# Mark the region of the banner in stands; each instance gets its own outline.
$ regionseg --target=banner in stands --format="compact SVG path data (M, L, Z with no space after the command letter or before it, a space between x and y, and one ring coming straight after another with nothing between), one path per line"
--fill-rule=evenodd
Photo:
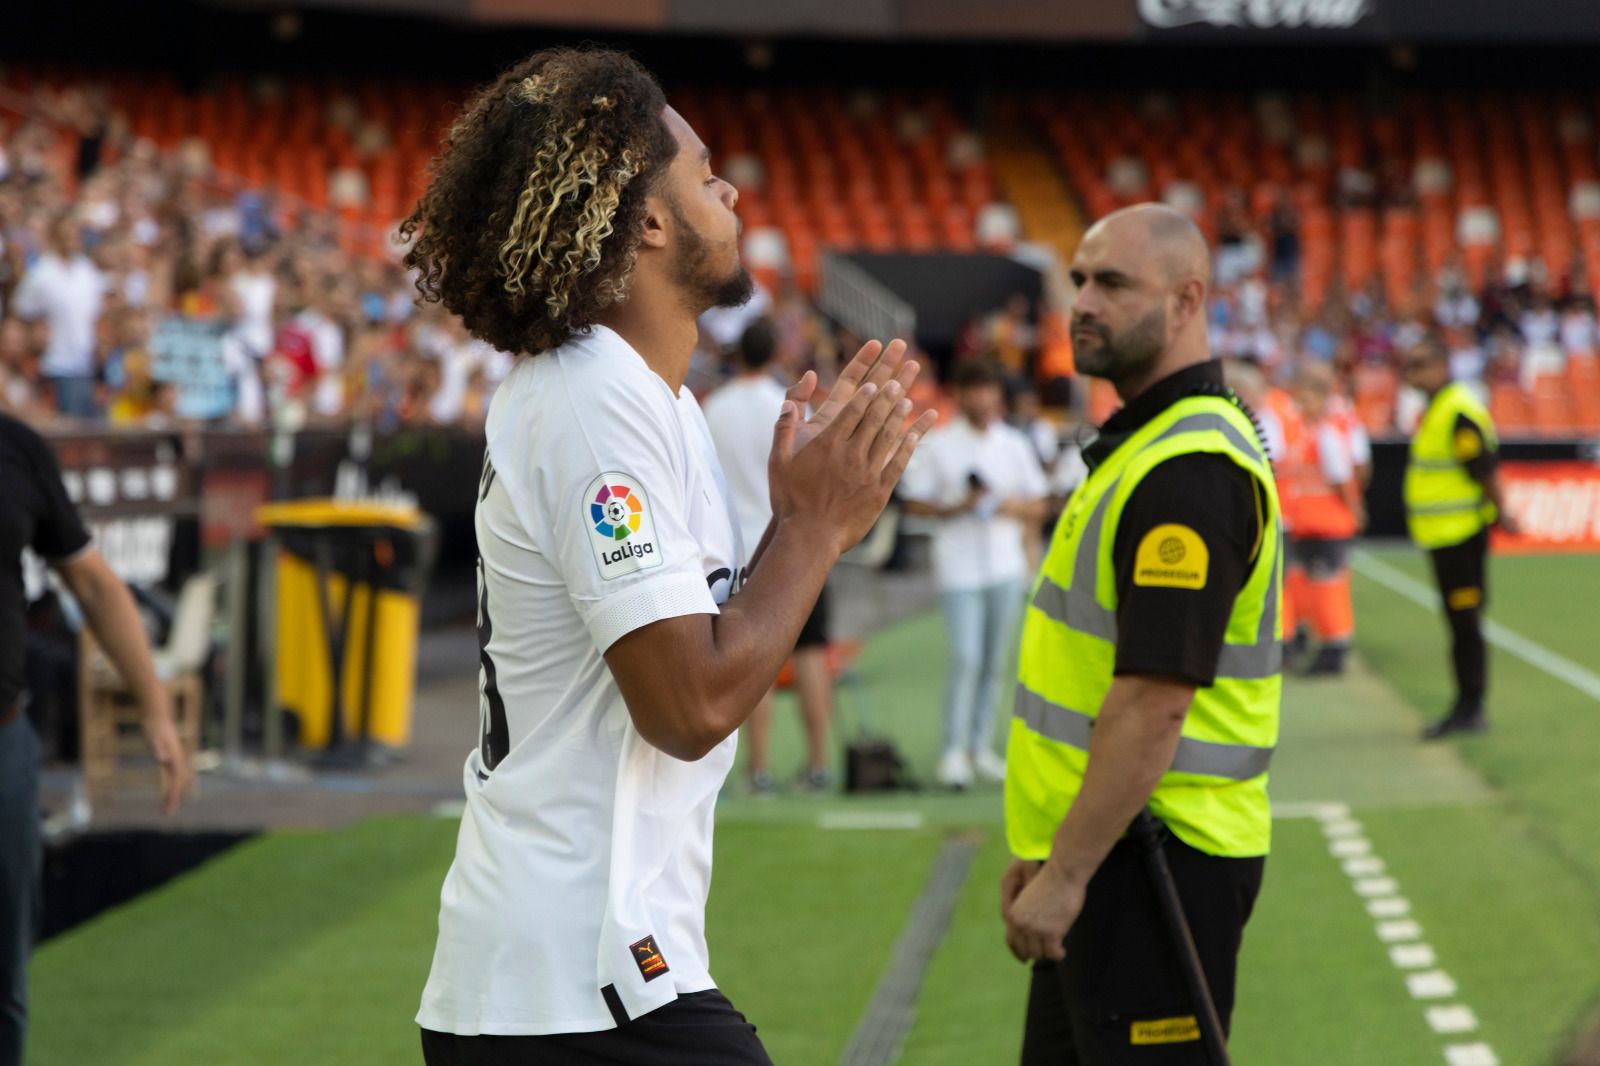
M1141 26L1153 36L1182 31L1195 34L1238 33L1307 36L1314 34L1377 38L1386 27L1377 0L1138 0L1137 10Z
M172 383L176 389L176 415L184 419L210 420L226 416L234 408L234 380L227 363L228 328L225 324L173 316L161 321L151 342L153 357L151 374L156 381Z
M1582 462L1524 463L1506 462L1500 468L1508 511L1521 527L1519 535L1511 536L1498 529L1495 534L1495 550L1513 553L1568 552L1600 552L1600 465Z

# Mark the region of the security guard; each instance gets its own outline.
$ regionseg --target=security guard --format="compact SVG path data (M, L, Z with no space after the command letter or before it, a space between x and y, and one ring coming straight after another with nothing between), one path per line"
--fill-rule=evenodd
M1403 491L1410 535L1430 555L1451 633L1457 699L1447 716L1423 730L1424 739L1435 739L1461 732L1481 732L1488 728L1484 705L1487 682L1487 651L1482 629L1482 612L1487 602L1486 565L1490 527L1496 524L1514 534L1517 528L1506 511L1496 469L1498 442L1489 412L1466 386L1451 380L1447 346L1441 337L1428 335L1408 352L1403 364L1405 382L1429 395L1429 403L1410 445Z
M1074 258L1073 340L1079 370L1112 381L1125 403L1083 455L1092 472L1066 507L1027 610L1008 758L1005 823L1014 859L1001 884L1009 948L1019 959L1034 961L1022 1056L1023 1064L1206 1063L1196 1012L1128 827L1147 805L1168 830L1163 845L1223 1026L1233 1007L1237 952L1260 885L1271 835L1266 771L1277 740L1281 686L1281 526L1273 473L1257 429L1209 356L1205 318L1210 256L1202 234L1187 217L1162 205L1139 205L1110 215L1088 230Z

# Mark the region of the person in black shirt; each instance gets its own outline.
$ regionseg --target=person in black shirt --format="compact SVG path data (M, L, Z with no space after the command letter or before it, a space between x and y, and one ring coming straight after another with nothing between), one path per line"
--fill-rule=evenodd
M24 424L0 413L0 619L0 1066L20 1066L26 1026L26 964L37 897L41 847L38 823L38 741L22 708L25 696L25 598L21 554L29 548L50 563L80 606L98 642L134 692L142 711L144 737L160 767L163 808L171 813L187 785L188 767L164 688L157 678L144 628L130 593L96 549L65 491L56 461L44 439Z
M1087 763L1045 860L1018 856L1001 880L1001 906L1008 946L1019 959L1033 962L1021 1060L1023 1066L1115 1066L1124 1062L1205 1063L1209 1060L1179 963L1141 861L1140 845L1125 832L1175 762L1185 720L1198 691L1236 682L1219 676L1230 621L1256 567L1274 562L1276 529L1268 485L1227 455L1195 450L1162 460L1131 487L1109 548L1115 587L1113 680L1093 725ZM1102 219L1085 237L1071 267L1078 295L1072 318L1079 371L1111 380L1124 402L1081 456L1092 473L1141 430L1185 398L1212 395L1243 408L1224 383L1221 365L1209 357L1203 310L1211 270L1205 240L1190 220L1168 208L1144 204ZM1232 1014L1238 951L1263 878L1265 854L1201 849L1171 832L1162 844L1224 1032ZM1198 583L1150 580L1146 549L1163 529L1180 529L1209 559ZM1040 776L1008 779L1019 795L1050 784ZM1276 716L1276 695L1253 698ZM1257 439L1239 447L1265 456L1265 442ZM1260 669L1276 673L1270 655Z

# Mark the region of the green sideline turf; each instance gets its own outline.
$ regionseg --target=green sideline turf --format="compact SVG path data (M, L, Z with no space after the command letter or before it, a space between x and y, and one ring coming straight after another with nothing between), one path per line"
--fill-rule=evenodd
M1600 990L1600 781L1600 716L1594 703L1504 653L1494 656L1496 731L1488 737L1432 747L1417 744L1414 731L1448 698L1442 621L1363 577L1356 585L1361 665L1344 682L1290 685L1273 789L1279 802L1349 802L1404 894L1503 1066L1555 1066ZM34 962L34 1066L419 1062L412 1017L431 949L439 883L453 847L454 822L387 818L334 834L282 834L247 843L167 887L47 945ZM768 801L732 797L722 806L709 929L718 980L758 1025L781 1066L832 1064L859 1018L946 831L973 825L985 836L944 946L933 961L903 1061L910 1066L1015 1062L1027 976L1001 942L995 884L1005 861L996 788L961 795L903 794L862 803L791 795ZM1442 1063L1446 1039L1433 1034L1314 820L1279 820L1265 889L1245 944L1235 1047L1239 1066L1404 1066ZM844 723L866 706L877 730L896 737L923 777L936 761L944 634L936 615L882 633L865 651L840 702ZM1501 623L1585 665L1600 627L1584 596L1600 586L1600 559L1497 559L1492 612ZM915 831L832 831L816 827L818 815L838 809L921 813L927 828ZM799 768L799 729L787 704L775 728L774 767L782 775ZM1383 560L1424 578L1416 559L1384 553Z

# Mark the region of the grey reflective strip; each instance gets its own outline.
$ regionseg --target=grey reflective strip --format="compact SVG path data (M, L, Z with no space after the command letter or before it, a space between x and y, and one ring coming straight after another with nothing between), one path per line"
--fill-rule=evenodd
M1180 741L1169 772L1196 774L1240 781L1249 780L1267 772L1275 749L1204 741L1183 737ZM1020 683L1016 690L1014 713L1034 732L1087 753L1095 720L1084 713L1052 703Z
M1408 461L1410 466L1417 469L1446 471L1460 469L1465 465L1452 459L1419 459L1413 458Z
M1225 644L1220 654L1216 671L1217 679L1258 680L1273 677L1282 671L1282 644L1274 638L1262 643L1250 645Z
M1116 621L1114 612L1104 608L1090 595L1076 595L1046 576L1041 582L1032 604L1047 616L1066 625L1071 629L1109 641L1114 641L1116 636Z
M1488 502L1483 496L1470 501L1439 503L1413 506L1409 508L1410 513L1416 515L1439 515L1469 512L1476 512Z

